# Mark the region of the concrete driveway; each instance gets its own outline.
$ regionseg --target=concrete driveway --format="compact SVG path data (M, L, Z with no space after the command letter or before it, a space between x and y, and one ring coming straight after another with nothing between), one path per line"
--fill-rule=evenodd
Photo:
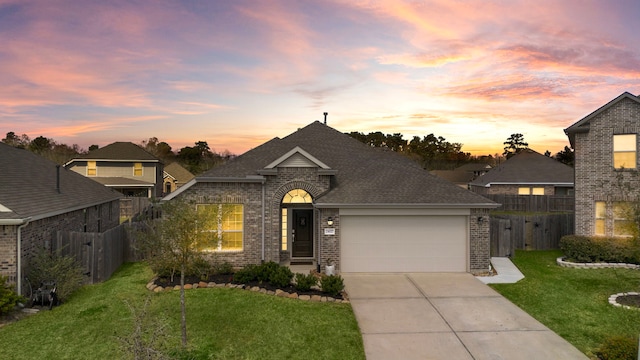
M384 359L477 359L528 359L587 359L587 357L570 344L489 287L470 274L460 273L362 274L342 274L351 303L363 337L365 351L367 360Z

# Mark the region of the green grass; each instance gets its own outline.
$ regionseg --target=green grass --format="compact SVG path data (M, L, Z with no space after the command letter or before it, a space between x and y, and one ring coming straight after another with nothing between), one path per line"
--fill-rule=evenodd
M180 351L180 328L179 291L151 293L144 287L153 274L144 264L126 264L109 280L104 283L84 287L63 305L51 311L44 311L0 328L0 359L25 359L44 358L67 359L87 358L92 359L120 359L125 357L119 337L126 338L133 330L133 317L125 302L140 307L148 296L152 297L148 312L155 327L165 322L167 336L163 341L177 358L190 359L364 359L364 350L358 326L349 304L314 303L282 298L235 289L222 288L186 290L189 347L187 351Z
M621 292L640 291L640 271L625 269L584 269L564 268L556 265L556 258L562 255L560 251L517 251L513 261L526 278L514 284L495 284L491 286L507 298L588 355L592 355L607 337L618 335L637 337L640 332L640 310L633 310L614 307L608 303L608 296Z

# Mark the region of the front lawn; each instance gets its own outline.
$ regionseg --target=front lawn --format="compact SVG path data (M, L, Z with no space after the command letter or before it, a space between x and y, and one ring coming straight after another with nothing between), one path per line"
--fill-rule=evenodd
M607 337L619 335L637 337L640 332L640 310L633 310L614 307L608 303L609 295L621 292L640 291L640 271L625 269L579 269L559 267L556 263L556 258L563 255L558 251L516 251L516 255L512 260L526 277L516 284L493 284L492 287L504 296L588 355L592 355Z
M349 304L315 303L283 298L236 289L221 288L186 290L189 348L187 352L180 351L179 291L151 293L144 287L153 274L143 263L124 264L108 282L84 287L65 304L50 311L44 311L0 328L0 359L32 359L36 358L65 359L120 359L126 356L118 339L128 337L134 329L133 318L126 302L140 309L147 297L152 296L148 311L152 329L166 324L167 337L162 342L169 345L174 357L187 359L364 359L362 339L353 313Z

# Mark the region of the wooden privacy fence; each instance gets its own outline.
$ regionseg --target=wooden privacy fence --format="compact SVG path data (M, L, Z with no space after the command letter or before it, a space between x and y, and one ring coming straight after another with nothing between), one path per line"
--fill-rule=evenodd
M122 224L114 228L101 233L67 232L58 231L53 246L53 250L58 252L64 256L74 256L83 269L83 271L86 276L86 283L95 283L107 280L119 266L126 262L139 260L138 255L131 245L133 241L130 229L132 225Z
M490 246L491 256L505 257L506 256L515 256L515 249L534 250L546 250L559 248L560 237L574 233L574 213L564 213L562 214L528 215L491 215L490 220Z
M132 218L136 215L144 211L149 207L151 203L149 198L141 197L125 197L120 199L120 219L128 219Z
M542 212L573 212L575 207L574 196L545 196L523 195L487 194L489 195L482 195L502 205L495 210L502 211Z

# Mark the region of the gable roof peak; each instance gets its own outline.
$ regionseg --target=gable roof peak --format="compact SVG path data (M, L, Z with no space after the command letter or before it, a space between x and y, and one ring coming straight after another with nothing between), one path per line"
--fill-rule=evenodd
M565 134L568 136L571 146L574 147L575 135L576 133L587 132L589 131L590 123L593 118L600 114L621 101L627 99L640 103L640 96L636 96L626 91L621 94L607 103L573 124L565 129L564 130Z

